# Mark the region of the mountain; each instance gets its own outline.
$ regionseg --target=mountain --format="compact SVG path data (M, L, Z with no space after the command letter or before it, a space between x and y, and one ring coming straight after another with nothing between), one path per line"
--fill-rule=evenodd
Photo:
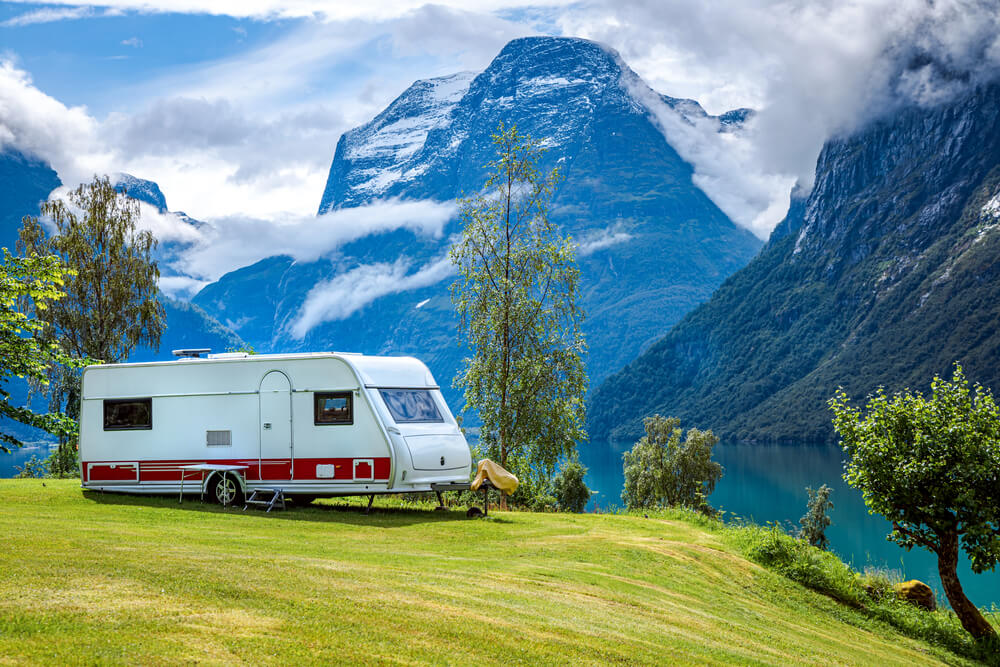
M908 387L925 392L934 373L950 377L952 362L961 361L969 377L1000 391L1000 85L984 85L952 102L931 108L909 108L877 121L851 136L827 142L818 160L815 185L809 196L798 198L763 250L748 266L731 276L710 299L683 319L671 332L594 392L589 418L590 435L595 439L632 440L641 433L643 417L657 412L681 417L688 425L712 429L723 437L744 440L815 441L834 438L826 402L839 385L860 400L881 384L891 391Z
M43 161L8 147L0 151L0 246L8 248L13 255L22 219L24 215L38 215L40 203L46 200L51 192L61 184L56 172Z
M553 199L550 217L577 241L586 332L590 348L588 367L593 383L622 367L713 291L730 274L747 263L763 243L731 221L692 181L692 170L653 123L648 109L630 91L645 85L610 49L584 39L527 38L511 41L481 74L464 73L416 82L370 122L345 133L338 142L319 209L317 225L346 224L337 212L378 202L420 200L447 202L480 189L487 178L484 167L496 154L490 137L502 120L533 136L546 149L542 169L560 168L563 179ZM413 353L426 360L442 385L449 385L464 352L457 345L455 316L447 293L452 278L445 256L450 237L462 229L457 217L440 230L425 232L405 229L365 235L318 262L298 262L289 257L272 257L229 274L200 292L193 301L259 349L333 349L380 353ZM660 98L684 118L713 121L720 132L736 131L749 112L740 109L720 117L709 116L695 101Z

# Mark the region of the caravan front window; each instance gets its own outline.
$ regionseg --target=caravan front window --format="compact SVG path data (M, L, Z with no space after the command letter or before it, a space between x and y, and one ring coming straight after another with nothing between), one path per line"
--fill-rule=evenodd
M443 422L444 420L433 399L430 390L414 389L379 389L380 393L393 418L396 423Z

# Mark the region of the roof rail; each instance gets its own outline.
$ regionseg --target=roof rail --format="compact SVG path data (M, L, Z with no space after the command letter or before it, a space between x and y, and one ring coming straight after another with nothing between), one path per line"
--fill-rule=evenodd
M207 355L211 352L211 348L194 348L190 349L177 349L172 351L173 356L183 358L201 358L202 355Z

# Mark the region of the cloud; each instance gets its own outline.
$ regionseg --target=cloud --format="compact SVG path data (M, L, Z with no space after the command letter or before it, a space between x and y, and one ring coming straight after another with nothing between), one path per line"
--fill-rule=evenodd
M3 21L0 26L5 27L15 27L66 20L73 20L91 17L95 15L93 8L85 5L65 8L44 8L28 12Z
M130 46L134 48L142 48L143 44L142 40L137 37L131 37L131 38L121 41L121 44L125 46Z
M366 236L402 229L433 238L440 237L446 224L457 213L453 202L387 200L360 207L336 210L321 216L304 216L270 219L239 217L217 218L197 232L197 238L184 240L191 243L172 264L171 268L177 273L201 280L214 280L228 272L251 264L267 257L284 255L293 257L296 261L310 262L332 253L345 244ZM171 224L169 215L147 223L145 207L143 225Z
M759 112L742 138L750 143L744 150L758 175L740 174L748 161L738 155L724 168L708 171L716 152L710 141L703 160L692 160L701 183L708 190L724 210L745 210L737 215L759 234L782 206L768 193L784 175L811 189L817 156L825 140L847 134L903 105L940 103L981 82L995 77L1000 65L1000 13L995 2L983 0L730 0L666 3L655 0L621 0L614 2L586 2L571 10L557 12L560 30L610 44L655 88L674 96L693 96L715 113L737 106L753 106ZM743 205L725 201L726 182L742 192ZM748 195L757 190L756 216Z
M413 273L408 273L412 262L404 257L391 264L381 263L360 266L317 285L310 291L295 320L289 327L289 333L295 340L301 340L316 326L324 322L345 319L377 299L387 295L421 288L437 284L454 273L454 267L449 257L444 256L422 267Z
M65 183L78 183L91 177L95 173L107 173L111 155L98 141L98 122L88 114L86 107L69 107L37 89L26 72L17 68L11 60L0 60L0 149L10 146L44 160L54 168Z
M189 300L208 284L210 284L210 281L199 280L185 276L163 276L162 274L158 284L161 291L169 297L180 300Z
M626 242L632 239L632 235L624 231L624 227L620 222L610 228L606 229L595 230L586 234L577 240L577 255L584 257L611 246Z

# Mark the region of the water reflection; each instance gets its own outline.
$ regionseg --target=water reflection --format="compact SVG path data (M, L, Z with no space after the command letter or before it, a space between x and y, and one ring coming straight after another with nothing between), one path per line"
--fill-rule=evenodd
M734 515L754 520L758 523L775 522L798 527L798 520L806 511L806 486L816 488L825 483L833 489L831 499L836 506L830 513L833 523L827 530L832 550L859 570L872 566L900 570L906 578L917 578L937 588L938 600L944 602L934 556L923 550L906 551L885 539L890 524L880 517L869 515L860 493L846 484L842 478L843 467L841 450L835 445L744 445L721 443L715 448L715 457L725 468L723 476L709 500L713 507L725 510L728 518ZM581 460L588 468L587 483L596 492L588 507L589 511L610 509L622 505L620 496L623 485L622 454L632 445L624 443L591 443L581 448ZM973 574L966 560L960 569L959 575L968 597L979 606L1000 605L1000 573Z

